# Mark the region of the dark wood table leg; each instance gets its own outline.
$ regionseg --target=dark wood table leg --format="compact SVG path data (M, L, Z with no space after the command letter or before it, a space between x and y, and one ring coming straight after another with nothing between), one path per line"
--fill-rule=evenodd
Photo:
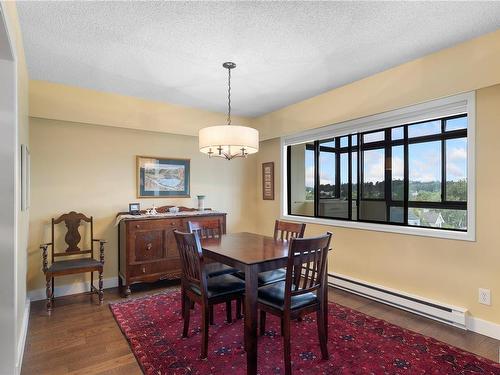
M257 290L258 286L257 275L257 267L253 266L247 266L245 269L245 314L244 318L245 328L245 349L247 353L247 375L257 375L257 317L258 313L257 304Z

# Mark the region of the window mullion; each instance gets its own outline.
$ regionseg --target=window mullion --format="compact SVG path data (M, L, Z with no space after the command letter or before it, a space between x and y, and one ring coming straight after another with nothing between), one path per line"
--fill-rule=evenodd
M443 136L445 132L445 121L443 118L441 121L441 130L442 134L441 143L441 194L441 203L446 202L446 177L447 179L446 172L446 142L444 136Z
M404 169L403 173L404 175L403 181L404 193L403 201L404 199L404 225L408 225L408 219L409 211L408 213L409 207L408 209L409 193L409 156L408 152L409 148L408 137L408 126L404 126Z
M348 219L352 221L352 148L351 150L352 142L352 135L349 135L348 138L348 182L347 186L348 202Z
M313 212L314 217L318 217L319 215L319 187L320 179L319 177L320 173L319 162L319 158L320 150L319 141L314 141L314 214Z
M384 187L384 191L386 206L386 221L390 223L390 202L392 198L392 149L390 139L391 141L391 129L389 128L385 130L385 151L384 180L385 180Z

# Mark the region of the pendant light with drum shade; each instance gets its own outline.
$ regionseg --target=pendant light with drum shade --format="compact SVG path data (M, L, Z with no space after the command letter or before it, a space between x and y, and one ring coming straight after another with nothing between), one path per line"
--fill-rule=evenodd
M228 70L228 108L227 125L220 125L203 128L199 131L199 151L206 154L210 157L220 157L229 160L238 157L246 157L251 154L257 153L259 148L259 134L257 130L253 128L231 124L231 70L236 68L236 64L232 62L225 62L222 66Z

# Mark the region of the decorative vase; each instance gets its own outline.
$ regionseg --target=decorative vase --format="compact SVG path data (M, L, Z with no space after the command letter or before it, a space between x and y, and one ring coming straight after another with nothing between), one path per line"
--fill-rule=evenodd
M204 211L205 207L204 206L205 195L197 195L198 203L198 210L200 211Z

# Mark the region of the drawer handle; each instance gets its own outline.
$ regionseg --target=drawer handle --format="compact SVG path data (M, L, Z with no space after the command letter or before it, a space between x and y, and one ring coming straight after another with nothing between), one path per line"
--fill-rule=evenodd
M146 273L146 268L144 267L142 267L142 272L145 273Z
M136 228L140 228L140 225L138 224L137 223Z
M152 248L152 244L150 243L148 243L146 247L146 250L151 250Z

